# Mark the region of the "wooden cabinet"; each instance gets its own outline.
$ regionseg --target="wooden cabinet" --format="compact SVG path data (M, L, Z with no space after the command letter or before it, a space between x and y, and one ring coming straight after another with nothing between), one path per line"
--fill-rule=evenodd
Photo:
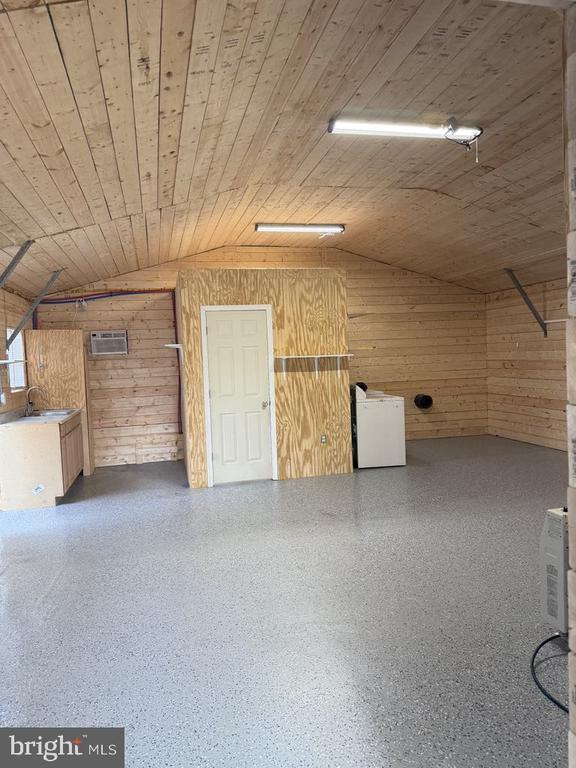
M67 491L83 468L83 462L84 458L83 449L83 444L82 427L80 419L80 413L77 416L65 423L60 425L60 445L62 472L62 478L63 494Z
M83 468L84 452L82 413L78 412L63 421L24 418L0 425L0 510L23 509L54 506L58 497L64 496Z
M86 358L83 332L79 330L68 330L29 330L25 332L28 384L41 387L42 393L35 391L33 395L34 406L38 409L76 408L82 410L83 470L85 476L93 473L93 465L90 420L90 406L87 390Z

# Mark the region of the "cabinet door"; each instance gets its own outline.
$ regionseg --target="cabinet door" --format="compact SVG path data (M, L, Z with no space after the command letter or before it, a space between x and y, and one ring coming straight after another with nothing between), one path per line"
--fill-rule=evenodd
M62 467L64 492L66 492L82 469L83 465L83 453L82 430L80 425L61 438Z
M29 386L35 385L41 387L45 396L36 390L33 394L34 405L41 408L86 408L86 399L83 332L79 330L59 330L29 330L25 332L25 337Z

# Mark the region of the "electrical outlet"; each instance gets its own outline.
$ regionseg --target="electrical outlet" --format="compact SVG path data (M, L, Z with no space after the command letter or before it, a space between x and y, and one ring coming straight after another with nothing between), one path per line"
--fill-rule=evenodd
M320 437L320 443L323 444L327 444L328 440L327 439L327 435L323 434Z

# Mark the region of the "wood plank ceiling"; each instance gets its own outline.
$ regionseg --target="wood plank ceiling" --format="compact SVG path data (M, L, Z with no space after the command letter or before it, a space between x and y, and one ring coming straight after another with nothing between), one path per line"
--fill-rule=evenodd
M8 285L29 295L40 289L51 269L65 267L58 290L225 245L334 245L376 259L486 291L508 286L501 267L514 266L527 283L563 275L564 245L561 106L561 16L557 11L490 0L95 0L41 4L35 0L2 0L0 19L0 268L25 238L37 240ZM461 148L450 143L327 135L326 126L330 117L338 115L439 122L454 114L462 123L483 125L479 164ZM254 233L255 221L345 222L346 233L329 241L306 235L267 235Z

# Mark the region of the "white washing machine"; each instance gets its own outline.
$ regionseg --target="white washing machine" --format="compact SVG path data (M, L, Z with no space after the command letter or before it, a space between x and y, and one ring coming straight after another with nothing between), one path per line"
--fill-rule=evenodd
M358 468L398 466L406 465L405 430L404 401L402 397L389 395L379 392L373 392L369 390L365 393L357 387L356 408L356 425L358 464Z

